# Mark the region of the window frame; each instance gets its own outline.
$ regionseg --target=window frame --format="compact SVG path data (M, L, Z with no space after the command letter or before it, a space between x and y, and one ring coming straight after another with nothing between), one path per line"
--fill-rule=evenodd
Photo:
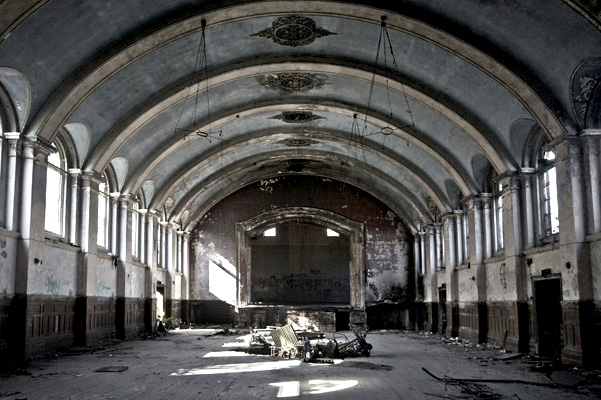
M45 236L50 239L64 240L67 236L67 205L69 200L68 195L68 164L66 154L62 146L57 142L53 142L52 145L56 151L48 155L47 163L46 180L47 185L45 195L45 219L44 224ZM52 199L49 201L48 193L49 195L48 184L52 173L57 174L59 181L58 199ZM48 228L48 216L54 214L49 212L50 208L54 212L58 211L58 221L59 227L58 232ZM50 157L58 154L59 163L58 166L51 162ZM57 207L48 207L56 202L58 202ZM50 187L56 187L53 183Z
M546 244L555 240L558 236L560 231L557 178L555 160L555 153L551 150L541 150L539 157L537 176L538 182L538 207L539 211L538 215L539 223L539 239L542 243ZM556 219L557 223L555 229L552 221L553 215L553 208L555 208ZM550 178L551 170L554 177L554 184L553 186ZM552 195L553 190L555 194L554 199ZM550 158L549 153L554 158ZM554 186L554 191L552 188Z

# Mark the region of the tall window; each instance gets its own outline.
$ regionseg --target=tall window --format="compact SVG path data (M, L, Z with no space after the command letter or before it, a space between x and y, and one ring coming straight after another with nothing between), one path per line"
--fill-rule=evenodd
M555 154L551 151L543 152L542 161L543 168L542 169L541 185L542 213L542 231L544 238L555 234L559 232L559 220L557 194L556 169L553 165L553 161L555 160Z
M67 167L66 160L60 147L55 145L58 150L48 156L47 180L46 201L45 226L45 230L51 233L62 237L65 236L65 220L66 198Z
M139 200L134 200L132 207L131 229L132 231L131 237L132 243L131 242L132 249L132 254L133 258L138 259L140 255L139 252L139 231L140 233L139 224L140 219L139 214Z
M494 218L495 240L495 250L497 251L504 248L503 223L503 205L502 184L498 183L495 188L494 197Z
M109 228L110 216L109 189L108 182L105 175L103 173L103 181L99 184L98 199L98 228L97 245L108 250L109 244L109 234L110 230Z

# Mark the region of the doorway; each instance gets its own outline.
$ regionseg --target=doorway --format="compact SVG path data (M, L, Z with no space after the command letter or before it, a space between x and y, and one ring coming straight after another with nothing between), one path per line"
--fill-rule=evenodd
M440 332L443 336L445 334L447 327L447 318L446 295L446 287L440 287L439 290L439 312L440 328Z
M558 277L553 279L548 279L536 280L534 285L535 293L536 318L538 333L538 352L540 356L546 357L554 359L559 359L561 355L561 326L562 322L561 303L561 283Z

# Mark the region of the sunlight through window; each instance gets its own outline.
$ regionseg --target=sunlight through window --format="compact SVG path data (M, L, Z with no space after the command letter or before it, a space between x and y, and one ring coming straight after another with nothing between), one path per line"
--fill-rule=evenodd
M274 227L269 229L268 229L264 231L264 236L267 237L275 237L276 235L276 228Z
M327 230L326 228L327 237L339 237L340 235L339 233L328 228Z

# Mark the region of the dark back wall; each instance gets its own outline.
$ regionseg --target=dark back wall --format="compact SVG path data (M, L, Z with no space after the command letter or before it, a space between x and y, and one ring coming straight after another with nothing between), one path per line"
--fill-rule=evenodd
M326 210L364 224L365 232L366 302L389 300L400 301L412 298L412 291L410 274L413 269L412 261L413 238L400 220L386 205L367 193L353 186L328 178L288 175L265 180L246 186L224 199L209 211L197 225L191 236L190 295L190 300L225 300L231 302L236 292L236 224L268 211L284 207L308 207Z

